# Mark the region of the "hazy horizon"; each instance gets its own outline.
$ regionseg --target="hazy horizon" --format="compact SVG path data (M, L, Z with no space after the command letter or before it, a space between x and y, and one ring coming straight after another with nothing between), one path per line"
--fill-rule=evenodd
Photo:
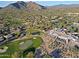
M41 5L46 6L53 6L63 4L79 4L79 1L32 1L35 2ZM15 3L17 1L0 1L0 7L4 7L12 3ZM26 2L26 1L25 0L25 2Z

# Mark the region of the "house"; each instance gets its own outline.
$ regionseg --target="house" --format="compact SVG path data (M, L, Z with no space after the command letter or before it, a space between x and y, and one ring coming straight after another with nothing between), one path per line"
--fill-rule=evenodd
M11 33L13 34L8 34L6 39L10 40L9 41L13 40L17 38L15 33Z
M58 30L51 30L47 31L48 35L50 35L52 37L58 38L62 40L62 41L65 40L66 40L66 42L67 44L69 39L70 40L77 41L78 37L71 34L72 33L68 34L67 35L64 31L67 29L63 30L63 32Z
M70 33L73 35L77 37L78 40L79 38L79 33Z
M41 56L42 53L40 49L36 49L35 52L35 58L42 58L42 54Z
M60 49L56 49L50 53L50 57L51 56L55 58L60 58L61 57L60 52L61 54L61 50Z
M35 35L40 35L40 32L33 32L30 34Z
M0 36L0 42L3 42L5 40L4 37Z

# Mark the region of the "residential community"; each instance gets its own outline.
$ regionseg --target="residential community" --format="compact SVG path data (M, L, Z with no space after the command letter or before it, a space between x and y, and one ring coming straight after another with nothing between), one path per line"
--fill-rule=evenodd
M31 1L27 2L22 1L18 1L13 3L6 5L8 6L2 7L0 9L0 58L79 58L79 8L78 3L76 6L75 4L71 5L64 5L48 6L44 6L35 2Z

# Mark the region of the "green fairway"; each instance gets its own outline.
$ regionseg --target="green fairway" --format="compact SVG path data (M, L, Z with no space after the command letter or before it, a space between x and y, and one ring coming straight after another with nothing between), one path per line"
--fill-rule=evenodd
M40 37L37 37L33 38L32 42L33 40L33 45L36 49L37 48L42 44L42 39Z
M0 53L0 55L4 55L2 56L0 56L1 57L11 57L12 54L14 54L14 52L18 52L19 50L18 46L19 47L18 43L19 45L19 41L15 41L17 42L11 42L0 47L2 47L7 46L8 48L6 52L4 53Z
M30 45L31 47L33 43L32 40L28 40L22 44L21 43L19 48L22 50L24 50L30 47Z
M30 50L29 52L28 49L32 48L33 46L36 50L36 48L40 47L41 43L42 43L42 39L39 37L32 37L32 38L21 40L10 42L1 46L0 47L0 48L4 48L2 47L7 46L8 48L6 52L2 53L0 53L0 57L6 58L11 57L18 57L20 56L16 56L20 54L18 52L27 50L28 51L29 54ZM21 53L21 55L22 55L22 54Z

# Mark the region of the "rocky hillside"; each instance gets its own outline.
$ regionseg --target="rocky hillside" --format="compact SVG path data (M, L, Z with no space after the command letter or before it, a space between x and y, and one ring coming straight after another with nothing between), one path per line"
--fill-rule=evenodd
M31 1L29 2L17 1L17 2L10 4L7 6L3 8L6 9L18 9L21 10L19 9L24 10L38 10L45 9L45 7L36 3Z

